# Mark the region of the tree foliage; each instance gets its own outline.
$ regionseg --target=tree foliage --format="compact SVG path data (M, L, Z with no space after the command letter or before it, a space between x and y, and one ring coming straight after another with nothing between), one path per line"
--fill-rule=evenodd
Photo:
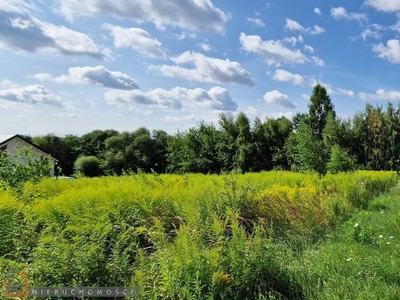
M75 161L74 166L75 173L86 177L96 177L102 175L102 171L100 166L100 162L98 158L94 156L81 156Z
M30 147L19 147L15 154L10 154L6 151L0 151L0 187L7 189L10 188L17 191L21 190L25 182L30 181L37 182L44 177L50 177L53 170L52 169L52 165L50 161L50 157L44 156L35 151Z

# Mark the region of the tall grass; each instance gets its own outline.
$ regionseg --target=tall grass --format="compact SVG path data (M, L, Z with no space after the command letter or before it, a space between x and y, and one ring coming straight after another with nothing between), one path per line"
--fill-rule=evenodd
M139 299L293 299L318 298L320 294L332 295L335 290L326 281L339 285L349 273L340 273L339 254L332 256L331 268L316 258L319 252L326 260L337 244L344 244L345 240L329 241L334 229L344 226L371 207L385 208L387 203L372 199L390 190L398 181L396 172L374 172L362 171L325 176L321 180L317 174L303 174L276 171L262 173L214 175L187 174L183 175L131 174L118 177L82 178L71 180L46 179L37 184L27 183L21 195L14 195L7 192L0 194L0 233L6 242L0 249L3 258L0 262L0 277L5 275L5 265L17 264L28 269L33 286L121 286L134 285L139 288ZM348 241L371 245L371 235L365 220L359 217L359 233L351 235L342 234ZM325 274L332 269L338 277L332 282ZM330 241L326 248L315 247L326 242ZM348 253L344 245L340 251Z

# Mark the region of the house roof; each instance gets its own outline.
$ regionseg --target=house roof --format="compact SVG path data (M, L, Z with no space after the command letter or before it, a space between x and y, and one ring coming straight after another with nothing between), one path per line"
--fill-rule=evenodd
M53 159L56 161L60 161L57 158L50 154L45 151L36 145L31 142L20 135L16 134L12 134L14 135L0 135L0 147L4 144L15 138L18 138L22 140L26 143L39 150L39 151L44 153L48 155Z

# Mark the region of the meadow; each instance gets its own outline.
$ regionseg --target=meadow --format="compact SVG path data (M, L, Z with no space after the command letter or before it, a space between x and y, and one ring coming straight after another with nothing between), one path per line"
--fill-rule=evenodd
M71 180L48 178L36 183L26 183L21 191L0 191L0 279L4 280L9 266L17 271L28 270L30 286L136 286L139 290L138 299L400 299L400 252L399 248L400 194L397 172L358 171L333 175L303 174L279 171L257 173L214 175L187 174L183 175L165 175L137 173Z

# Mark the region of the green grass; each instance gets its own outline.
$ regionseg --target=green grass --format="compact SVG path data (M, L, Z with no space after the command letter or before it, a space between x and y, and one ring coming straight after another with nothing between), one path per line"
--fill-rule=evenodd
M37 184L28 183L20 194L14 194L10 191L0 191L0 237L7 242L0 247L0 281L5 278L7 267L28 271L31 286L122 286L136 285L139 289L139 299L399 299L399 236L400 190L394 187L398 180L396 172L359 172L326 176L320 179L318 175L274 171L248 174L206 175L193 174L179 175L133 174L119 177L81 178L74 180L62 180L46 179Z

